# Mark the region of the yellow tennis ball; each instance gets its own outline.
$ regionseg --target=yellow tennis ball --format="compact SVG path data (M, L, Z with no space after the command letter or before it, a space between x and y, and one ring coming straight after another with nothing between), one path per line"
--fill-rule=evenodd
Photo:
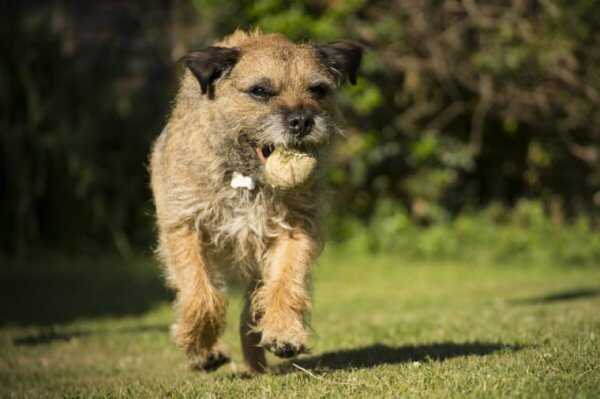
M290 190L302 187L309 182L315 173L317 163L317 159L314 154L307 152L303 152L296 150L277 147L269 157L266 162L265 167L265 174L267 182L272 186L279 189Z

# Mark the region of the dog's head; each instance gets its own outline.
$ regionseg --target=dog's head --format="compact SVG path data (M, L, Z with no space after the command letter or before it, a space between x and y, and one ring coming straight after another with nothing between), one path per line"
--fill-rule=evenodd
M214 118L213 122L220 124L223 140L227 140L229 148L234 142L239 152L252 153L253 167L250 171L259 170L276 146L300 148L318 148L329 142L333 135L339 133L337 109L335 105L335 92L345 80L355 84L362 53L361 47L355 43L343 41L325 44L294 44L281 35L268 35L257 33L236 32L215 46L190 53L184 57L185 63L197 81L197 90L204 99L203 103L210 108ZM249 159L238 154L234 154L241 159Z

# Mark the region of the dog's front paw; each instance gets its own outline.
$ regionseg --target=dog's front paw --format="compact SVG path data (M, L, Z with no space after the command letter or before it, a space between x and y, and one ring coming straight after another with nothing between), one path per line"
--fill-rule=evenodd
M271 352L277 356L281 358L291 358L303 353L307 353L310 351L305 344L282 341L276 339L272 339L262 344L263 347Z
M267 313L262 319L259 328L262 334L259 346L263 347L280 358L290 358L305 353L309 352L307 344L308 336L301 320L297 318L292 319L283 317L273 317L273 313Z
M192 361L191 366L192 369L205 372L211 372L216 370L223 365L229 363L231 359L226 350L222 347L217 347L219 348L214 348L203 355L197 357Z

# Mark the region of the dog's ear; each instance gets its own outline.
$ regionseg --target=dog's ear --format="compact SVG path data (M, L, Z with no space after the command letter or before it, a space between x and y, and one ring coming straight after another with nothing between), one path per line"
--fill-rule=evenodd
M347 77L351 84L356 84L356 78L362 57L363 47L356 42L348 41L338 41L329 43L317 45L315 46L320 62L328 68L339 81L344 81Z
M228 70L233 67L238 60L241 52L236 48L214 47L209 47L205 49L188 53L182 59L197 79L200 85L202 94L206 94L208 92L210 85L220 77Z

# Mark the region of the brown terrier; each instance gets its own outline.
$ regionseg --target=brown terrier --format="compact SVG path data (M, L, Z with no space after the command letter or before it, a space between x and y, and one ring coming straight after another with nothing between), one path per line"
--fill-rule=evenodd
M156 141L151 157L151 177L156 209L159 234L158 254L166 269L168 284L177 291L176 307L178 319L172 330L175 341L187 354L196 368L210 372L230 360L219 338L224 329L226 301L223 291L227 270L240 271L251 281L242 317L240 330L245 361L252 371L263 371L266 367L264 347L280 357L292 357L307 350L305 319L310 306L308 287L309 272L320 250L318 211L318 178L296 191L280 190L267 184L264 176L265 162L276 147L308 149L317 153L320 167L326 149L334 136L340 133L333 91L347 78L354 84L362 53L361 47L349 42L336 42L324 45L294 44L281 35L237 31L212 47L193 52L184 57L187 68L181 82L175 105L167 125ZM242 184L234 184L234 180L241 176Z

